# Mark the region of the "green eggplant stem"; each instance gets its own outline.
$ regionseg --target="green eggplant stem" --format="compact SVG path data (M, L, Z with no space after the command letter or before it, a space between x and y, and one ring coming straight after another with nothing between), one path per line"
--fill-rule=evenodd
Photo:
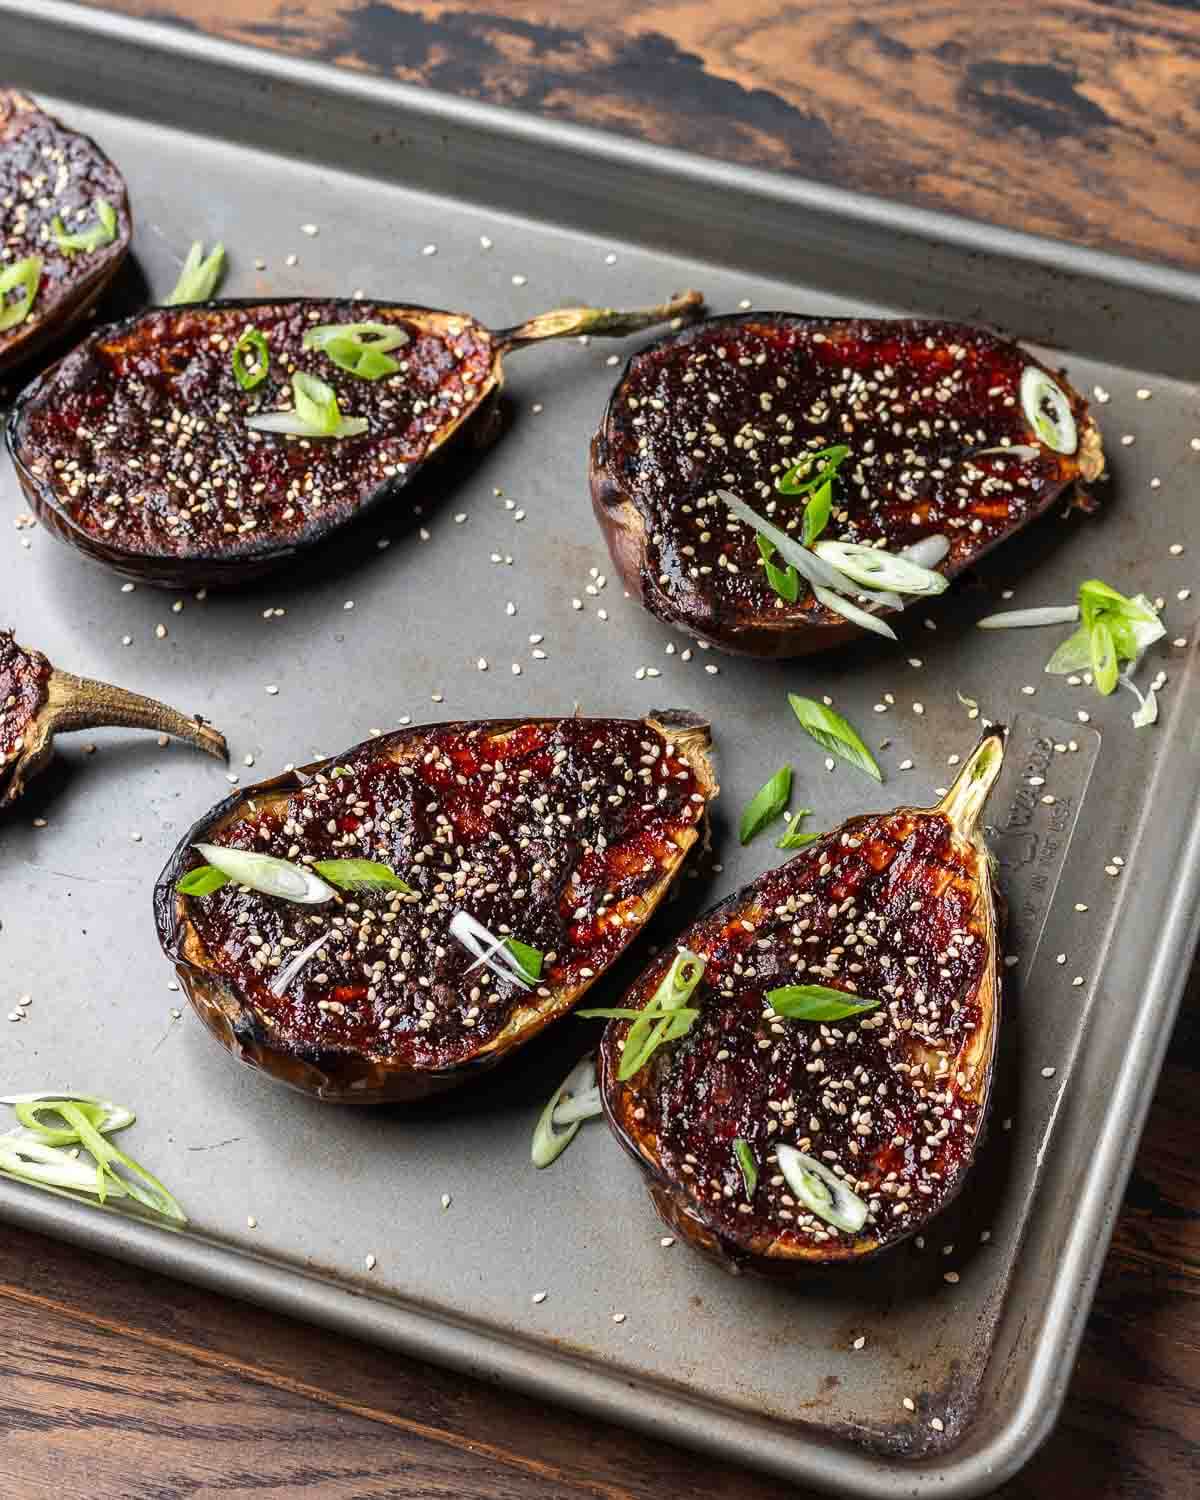
M703 295L693 289L676 294L662 305L629 310L583 306L563 308L541 314L516 327L496 332L495 337L502 354L545 340L587 335L592 336L623 337L668 321L697 315L704 305Z

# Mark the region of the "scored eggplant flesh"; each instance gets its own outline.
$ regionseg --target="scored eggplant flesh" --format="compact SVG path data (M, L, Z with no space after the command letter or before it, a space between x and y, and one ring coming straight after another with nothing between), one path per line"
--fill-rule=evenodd
M725 488L799 542L806 499L776 493L775 482L806 453L844 444L851 450L833 483L833 513L823 538L873 545L896 553L929 537L945 536L950 550L936 570L951 578L1041 514L1068 487L1098 479L1104 465L1099 435L1082 397L1055 375L1077 426L1074 452L1057 452L1036 434L1021 405L1021 377L1027 368L1046 369L1024 349L981 328L916 320L815 318L783 313L754 313L707 319L653 343L632 357L610 400L592 447L591 479L594 508L624 583L656 617L729 651L766 657L800 655L837 645L863 632L819 603L801 581L795 604L782 599L769 583L751 526L736 519L716 492Z
M14 367L86 314L115 276L128 251L133 231L125 182L116 167L92 140L75 132L41 110L32 99L18 91L0 88L0 215L5 253L0 260L0 270L35 255L42 259L38 290L28 313L20 323L0 331L0 375ZM97 221L96 200L108 202L116 217L114 240L91 251L66 252L58 246L52 225L57 216L68 234L91 228Z
M18 644L12 631L0 630L0 812L16 801L30 779L44 767L51 755L56 733L100 727L134 727L178 737L225 761L228 757L224 736L207 724L139 694L56 669L42 652Z
M429 464L468 438L480 445L494 438L505 352L576 332L617 336L688 314L702 303L698 293L685 293L662 306L630 312L572 307L496 334L468 315L368 300L223 301L153 309L93 333L23 393L7 425L8 444L24 492L41 521L61 539L126 576L164 586L234 586L254 579L311 549L368 512L385 506L399 523L419 514L402 496ZM310 437L252 431L246 419L292 409L292 376L298 371L318 378L334 391L342 418L362 418L369 426L360 436ZM319 348L303 348L305 333L324 324L382 324L402 332L407 341L392 351L400 369L376 381L345 371ZM233 350L246 329L258 330L270 355L266 378L247 391L234 372Z
M668 888L697 838L716 787L706 753L708 729L691 715L666 712L643 721L568 719L449 723L393 732L325 761L236 793L188 832L158 881L155 900L159 937L200 1017L234 1056L322 1099L367 1102L411 1099L460 1085L564 1014L630 943ZM232 883L207 896L183 895L176 889L183 875L203 862L192 846L199 842L255 850L301 863L358 857L384 863L414 891L343 891L324 905L300 905ZM512 937L545 955L540 981L528 989L483 964L449 930L462 911L498 938ZM324 934L328 937L295 972L287 967Z
M679 936L678 944L707 961L702 981L686 1003L701 1014L685 1037L661 1047L627 1083L616 1078L629 1021L610 1022L600 1048L599 1073L604 1111L617 1137L644 1171L658 1211L679 1234L732 1269L796 1275L811 1267L862 1261L919 1230L959 1191L983 1129L992 1079L1000 1005L995 900L989 858L978 828L979 813L1001 765L1004 731L991 729L941 804L854 818L724 901ZM842 1230L798 1201L774 1154L789 1145L830 1169L868 1208L859 1232ZM768 990L813 984L880 1001L879 1008L835 1022L785 1019L766 1000ZM675 955L667 951L638 979L623 1005L640 1010L652 996ZM744 1140L758 1169L751 1193L734 1149Z

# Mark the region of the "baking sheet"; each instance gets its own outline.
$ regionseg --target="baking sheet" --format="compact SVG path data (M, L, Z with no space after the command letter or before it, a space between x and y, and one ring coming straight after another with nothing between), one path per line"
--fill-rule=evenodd
M821 312L916 311L982 317L1039 340L1081 389L1112 394L1098 409L1114 474L1101 516L1054 520L1005 549L928 618L918 605L900 649L867 644L817 661L761 665L695 649L622 597L586 500L586 443L630 345L549 346L509 360L510 431L412 535L375 530L337 554L336 569L203 600L122 584L37 531L12 524L25 508L6 460L0 471L0 615L62 666L162 696L221 725L247 782L409 720L566 712L637 715L668 703L711 715L721 783L711 858L697 865L646 941L666 941L696 912L780 857L765 837L740 850L735 825L746 799L784 761L821 827L873 806L932 799L977 735L959 692L1017 731L993 806L1016 955L994 1123L968 1193L915 1244L846 1279L787 1288L729 1277L679 1246L666 1247L635 1170L598 1124L548 1173L528 1166L528 1140L539 1105L586 1042L585 1023L567 1023L471 1093L410 1112L337 1110L288 1093L234 1066L186 1011L154 942L149 891L182 829L230 789L221 768L180 747L118 732L63 740L57 764L0 830L0 1002L32 994L27 1020L5 1025L0 1087L99 1089L139 1109L131 1150L165 1178L192 1216L182 1236L0 1181L4 1216L498 1378L843 1494L982 1493L1024 1460L1054 1419L1190 954L1196 902L1196 692L1192 649L1161 643L1143 672L1168 671L1160 727L1135 733L1127 694L1106 701L1040 674L1056 632L980 634L971 625L1012 587L1016 605L1066 601L1089 574L1167 599L1168 639L1192 640L1193 507L1200 401L1182 376L1200 324L1197 280L536 122L52 3L30 15L2 0L9 81L23 84L104 144L126 172L137 219L136 260L109 303L114 310L170 287L192 238L230 246L229 296L365 293L468 310L497 327L576 299L633 305L694 284L717 311L775 307ZM786 691L830 695L876 748L889 779L882 791L842 764L832 774L789 716ZM628 965L595 993L612 1004Z

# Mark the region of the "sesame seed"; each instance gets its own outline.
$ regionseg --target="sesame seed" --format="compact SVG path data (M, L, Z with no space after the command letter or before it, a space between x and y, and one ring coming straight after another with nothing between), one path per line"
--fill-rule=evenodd
M538 1291L531 1295L531 1302L536 1305L544 1303L548 1295L546 1291Z
M279 692L279 686L272 684L265 686L265 693L270 696L276 696Z
M441 1206L444 1211L451 1206L452 1200L452 1195L445 1193L441 1197Z
M259 1225L256 1217L252 1215L247 1217L247 1228L254 1229Z
M915 1411L915 1403L910 1397L906 1396L902 1399L902 1406L910 1412Z
M1046 1079L1049 1079L1055 1076L1057 1069L1052 1066L1046 1066L1041 1069L1041 1076Z
M623 1312L616 1312L612 1314L612 1321L617 1324L623 1323L626 1319L626 1314Z
M959 1273L952 1271L946 1271L943 1276L943 1280L947 1283L953 1285L958 1283L960 1279Z
M662 1236L659 1242L661 1247L666 1248L672 1247L675 1243L675 1238L672 1236Z
M494 242L488 235L480 235L479 242L482 249L486 251L492 249Z
M514 273L511 278L512 285L516 287L523 287L527 282L527 277L520 273Z
M437 245L433 243L429 243L424 246L421 252L423 256L430 257L437 254Z
M377 1258L372 1252L366 1255L364 1263L366 1270L371 1271L377 1266Z

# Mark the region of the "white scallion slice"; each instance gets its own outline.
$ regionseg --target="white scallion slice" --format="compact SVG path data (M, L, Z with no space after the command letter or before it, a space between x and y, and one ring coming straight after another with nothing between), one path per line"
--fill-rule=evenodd
M1131 713L1131 721L1136 728L1147 727L1157 722L1158 714L1158 705L1156 693L1153 686L1143 695L1132 681L1128 673L1122 673L1118 679L1120 684L1132 691L1139 701L1139 707Z
M31 1136L0 1135L0 1172L37 1186L59 1188L88 1194L101 1198L126 1196L126 1190L119 1181L104 1181L104 1174L92 1163L72 1156L66 1151Z
M922 568L933 569L950 554L950 540L944 535L936 534L924 538L903 549L897 556Z
M861 1230L868 1216L868 1206L827 1165L786 1145L780 1145L775 1149L780 1170L796 1198L811 1212L837 1228L853 1234Z
M906 557L881 549L860 544L821 539L813 549L820 558L857 585L873 589L885 589L896 593L927 596L941 594L948 586L948 580L942 575Z
M283 996L294 979L329 939L329 931L324 931L292 957L278 972L269 987L269 992L278 998Z
M1022 444L1002 444L974 450L966 455L969 460L989 456L1015 457L1021 461L1039 456L1040 449L1032 445Z
M820 585L812 585L814 596L820 603L833 612L871 632L892 640L898 639L895 632L887 622L851 603L832 591Z
M254 431L304 438L331 439L359 436L368 430L368 419L342 416L333 387L306 372L297 371L292 375L293 409L252 415L244 419L246 427Z
M475 957L476 962L469 966L467 973L480 966L485 966L498 976L515 984L527 992L531 987L529 978L519 960L508 947L508 937L497 937L467 912L458 910L450 922L449 931Z
M589 1056L581 1060L565 1078L543 1109L536 1124L531 1147L531 1161L539 1169L549 1166L571 1143L585 1118L600 1111L594 1059ZM567 1113L566 1106L572 1102L590 1100L594 1093L596 1108L588 1113L562 1118ZM556 1130L556 1123L566 1127Z
M1070 605L1035 607L994 613L977 621L977 628L990 630L1047 626L1078 622L1080 615L1079 605Z
M1068 398L1054 380L1045 371L1030 365L1023 372L1020 384L1020 395L1023 412L1040 440L1053 451L1067 455L1074 454L1078 447L1078 431Z
M333 888L307 868L276 857L256 852L201 843L193 846L209 864L236 882L268 895L303 904L321 904L335 897Z
M602 1106L599 1085L595 1084L572 1098L564 1098L554 1110L552 1116L553 1125L560 1128L601 1115L603 1111Z

